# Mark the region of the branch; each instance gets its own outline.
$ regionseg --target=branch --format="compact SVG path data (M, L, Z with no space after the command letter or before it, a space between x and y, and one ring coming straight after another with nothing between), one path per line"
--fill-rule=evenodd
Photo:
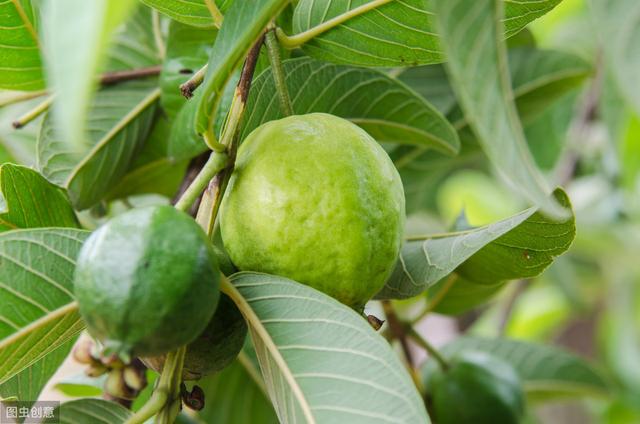
M149 67L130 70L117 71L104 73L100 78L100 84L105 85L109 85L130 80L139 79L159 75L162 69L162 65L157 65Z
M179 86L180 90L182 94L185 98L190 99L193 95L194 91L201 85L205 77L208 65L206 64L201 68L188 80L184 83Z
M13 129L19 129L31 122L35 119L42 114L47 111L53 102L54 96L50 96L31 110L27 112L16 120L12 122Z

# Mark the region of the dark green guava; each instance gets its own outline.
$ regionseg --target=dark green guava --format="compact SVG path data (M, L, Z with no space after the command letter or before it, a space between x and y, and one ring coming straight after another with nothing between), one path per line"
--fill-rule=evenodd
M244 345L247 333L247 326L242 315L234 303L228 296L221 294L220 300L215 313L205 330L192 342L187 345L183 369L183 380L197 380L204 376L220 371L232 363ZM164 367L165 355L148 358L143 358L143 362L150 368L160 373Z
M211 245L205 233L190 216L169 206L157 206L131 210L114 218L94 232L85 243L80 252L75 273L74 288L80 311L90 333L104 345L104 355L116 354L125 361L134 356L152 356L164 354L192 341L204 330L214 313L218 302L220 273Z
M392 162L382 147L362 129L347 120L327 114L313 113L269 122L254 130L245 140L238 151L235 169L221 207L221 231L222 239L232 261L240 270L255 271L284 276L313 287L356 309L361 309L367 301L381 289L396 263L402 240L405 218L405 200L400 178Z
M440 424L519 424L523 418L525 402L521 382L516 372L511 365L491 355L481 352L466 352L451 359L449 368L445 371L439 368L428 374L425 385L431 398L434 421Z

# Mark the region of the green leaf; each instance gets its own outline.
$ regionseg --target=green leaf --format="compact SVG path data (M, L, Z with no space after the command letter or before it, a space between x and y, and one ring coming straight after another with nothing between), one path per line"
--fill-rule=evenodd
M54 388L66 396L71 397L91 397L100 396L103 392L104 384L107 376L106 374L96 378L87 376L83 371L82 373L63 378L55 384Z
M403 84L378 71L323 63L309 58L301 58L283 62L288 90L291 96L294 112L300 114L315 112L325 112L348 119L362 127L380 142L394 142L404 144L413 144L436 149L449 154L455 154L460 146L457 134L451 125L434 107ZM265 122L283 117L277 98L277 92L271 70L267 69L255 80L248 102L243 137Z
M522 120L526 124L532 121L551 105L584 82L585 78L591 74L593 66L578 56L564 52L549 50L540 50L532 48L518 48L509 50L509 67L514 95L518 112Z
M61 404L54 412L56 419L46 420L43 423L70 424L86 423L103 424L121 424L132 416L132 412L124 407L116 403L100 399L80 399Z
M155 9L176 21L192 26L210 28L217 26L207 3L214 0L192 0L188 1L180 0L140 0L145 4ZM215 2L221 12L225 12L234 0L215 0Z
M500 0L482 0L471 3L464 0L434 0L433 5L441 40L448 57L447 70L453 83L453 87L462 108L483 149L498 172L531 202L557 218L563 217L567 214L551 197L543 176L537 168L527 147L522 128L514 105L507 65L506 47L502 37L503 29L502 19L503 5Z
M602 45L602 50L605 55L608 69L611 72L621 94L625 99L635 110L636 114L640 114L640 74L638 70L640 66L640 3L634 0L590 0L593 19L595 30L599 32Z
M151 10L145 7L137 7L130 17L115 30L110 43L106 54L107 60L104 70L110 72L117 71L138 69L153 66L160 63L161 59L155 39L153 29L153 23Z
M88 115L87 127L90 129L87 142L77 147L68 145L63 134L48 114L44 120L38 144L38 161L41 172L48 179L59 186L67 188L72 202L77 209L85 209L99 202L107 191L113 187L127 171L132 159L150 130L156 102L160 94L153 81L133 81L102 89L98 92Z
M167 118L160 116L156 120L149 136L144 142L142 150L138 153L126 174L106 195L106 199L120 199L138 194L153 193L163 195L170 198L176 194L184 176L188 162L184 160L178 161L174 159L169 151L170 139L167 135L171 132L171 126Z
M444 66L440 65L429 65L427 66L400 68L400 72L397 78L414 90L437 108L441 113L445 115L452 111L456 104L456 99L455 94L449 83Z
M204 83L198 90L203 92L199 102L197 114L197 133L202 134L213 129L216 113L221 100L224 89L231 78L233 73L252 46L259 38L268 24L287 4L289 0L255 0L251 1L234 1L227 12L209 59L207 71Z
M610 390L609 384L599 372L585 360L575 355L555 347L506 339L497 339L463 336L444 347L441 351L446 357L450 358L459 352L471 350L486 352L495 356L511 364L515 369L522 381L527 395L536 398L543 398L549 396L561 396L607 395ZM438 365L432 360L428 360L423 367L423 374L431 372Z
M22 401L35 401L39 396L42 390L64 361L75 342L75 337L68 341L27 368L15 375L4 383L0 385L0 398L16 397Z
M247 319L253 341L269 394L281 423L308 422L381 423L391 421L401 423L429 423L424 404L404 367L386 341L374 331L364 318L332 298L309 287L284 278L256 273L237 273L231 279L234 287L232 296Z
M405 0L390 2L352 18L311 39L301 47L308 54L319 59L338 63L362 66L382 66L391 67L438 63L444 61L440 40L434 24L434 2L430 0ZM319 25L344 15L348 12L366 4L372 0L300 0L294 12L293 23L294 33L298 34L311 30ZM506 12L504 20L504 30L507 37L519 32L527 24L555 7L562 0L516 0L505 2Z
M166 51L166 58L164 62L160 79L160 85L162 89L161 102L163 109L170 118L174 118L187 101L181 93L179 86L186 81L207 62L218 30L196 28L173 21L170 25Z
M66 194L58 187L49 182L37 172L29 168L12 164L5 164L0 167L0 231L22 228L51 227L78 227L78 222Z
M196 383L204 390L206 402L204 409L200 411L198 415L204 422L211 423L240 424L278 424L278 419L267 396L255 382L239 360L215 375L205 378ZM259 370L255 369L259 378ZM254 366L247 360L252 367Z
M560 223L545 217L533 207L509 218L490 225L469 230L439 235L422 237L406 242L402 249L399 260L391 276L383 289L376 297L381 298L409 298L422 292L452 272L457 272L461 277L472 280L477 284L492 285L502 281L536 276L552 263L553 259L567 250L575 236L575 221L573 216ZM563 191L557 189L556 198L561 205L570 209L569 199ZM456 285L451 289L455 292Z
M38 36L37 10L33 7L30 0L9 0L0 3L0 64L0 88L6 89L30 91L43 89L45 85L40 54L40 44Z
M75 259L82 244L89 233L81 230L67 229L33 229L4 232L0 234L0 290L3 294L0 298L0 385L7 380L62 345L77 334L84 326L77 311L77 307L72 297L73 274L75 267Z
M45 21L44 32L47 43L46 66L50 88L57 94L52 110L65 143L73 148L77 148L83 145L86 137L85 131L92 126L86 124L86 117L96 85L97 76L105 60L109 42L114 31L134 9L136 2L132 0L96 0L89 2L79 2L75 0L57 0L47 2L43 15Z

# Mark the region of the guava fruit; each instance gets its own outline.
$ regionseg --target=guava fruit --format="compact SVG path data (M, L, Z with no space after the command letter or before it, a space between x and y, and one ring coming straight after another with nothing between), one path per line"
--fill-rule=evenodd
M254 130L245 140L238 151L236 165L221 207L221 231L222 239L232 261L239 269L262 272L283 276L313 287L358 310L383 286L394 266L401 246L405 219L405 201L401 180L392 162L382 147L362 129L348 121L328 114L314 113L269 122Z
M214 313L218 302L220 273L211 246L205 233L190 216L169 206L155 206L131 210L112 219L88 237L79 254L74 281L74 291L79 304L79 309L90 334L103 343L105 355L116 355L126 361L133 356L152 356L164 354L192 341L204 330Z
M517 424L523 419L525 401L522 387L519 377L511 365L486 353L469 351L452 358L450 363L450 367L445 371L439 368L428 375L425 385L432 401L434 420L439 424L492 424L496 423L505 424Z
M239 310L228 296L221 294L216 312L203 332L192 342L187 345L183 369L183 380L197 380L204 376L209 375L221 370L230 364L237 356L244 344L247 332L247 326ZM164 367L165 355L143 359L143 362L150 368L160 373Z

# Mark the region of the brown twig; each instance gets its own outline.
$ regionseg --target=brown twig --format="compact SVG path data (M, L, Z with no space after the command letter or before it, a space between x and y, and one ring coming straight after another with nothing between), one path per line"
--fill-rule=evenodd
M390 330L394 338L398 340L400 344L409 367L413 368L413 361L412 354L409 347L408 340L408 336L404 326L397 316L390 301L386 300L381 302L385 313Z
M159 75L162 69L161 65L154 66L129 70L117 71L104 73L100 78L100 83L103 85L109 85L130 80L139 79Z

